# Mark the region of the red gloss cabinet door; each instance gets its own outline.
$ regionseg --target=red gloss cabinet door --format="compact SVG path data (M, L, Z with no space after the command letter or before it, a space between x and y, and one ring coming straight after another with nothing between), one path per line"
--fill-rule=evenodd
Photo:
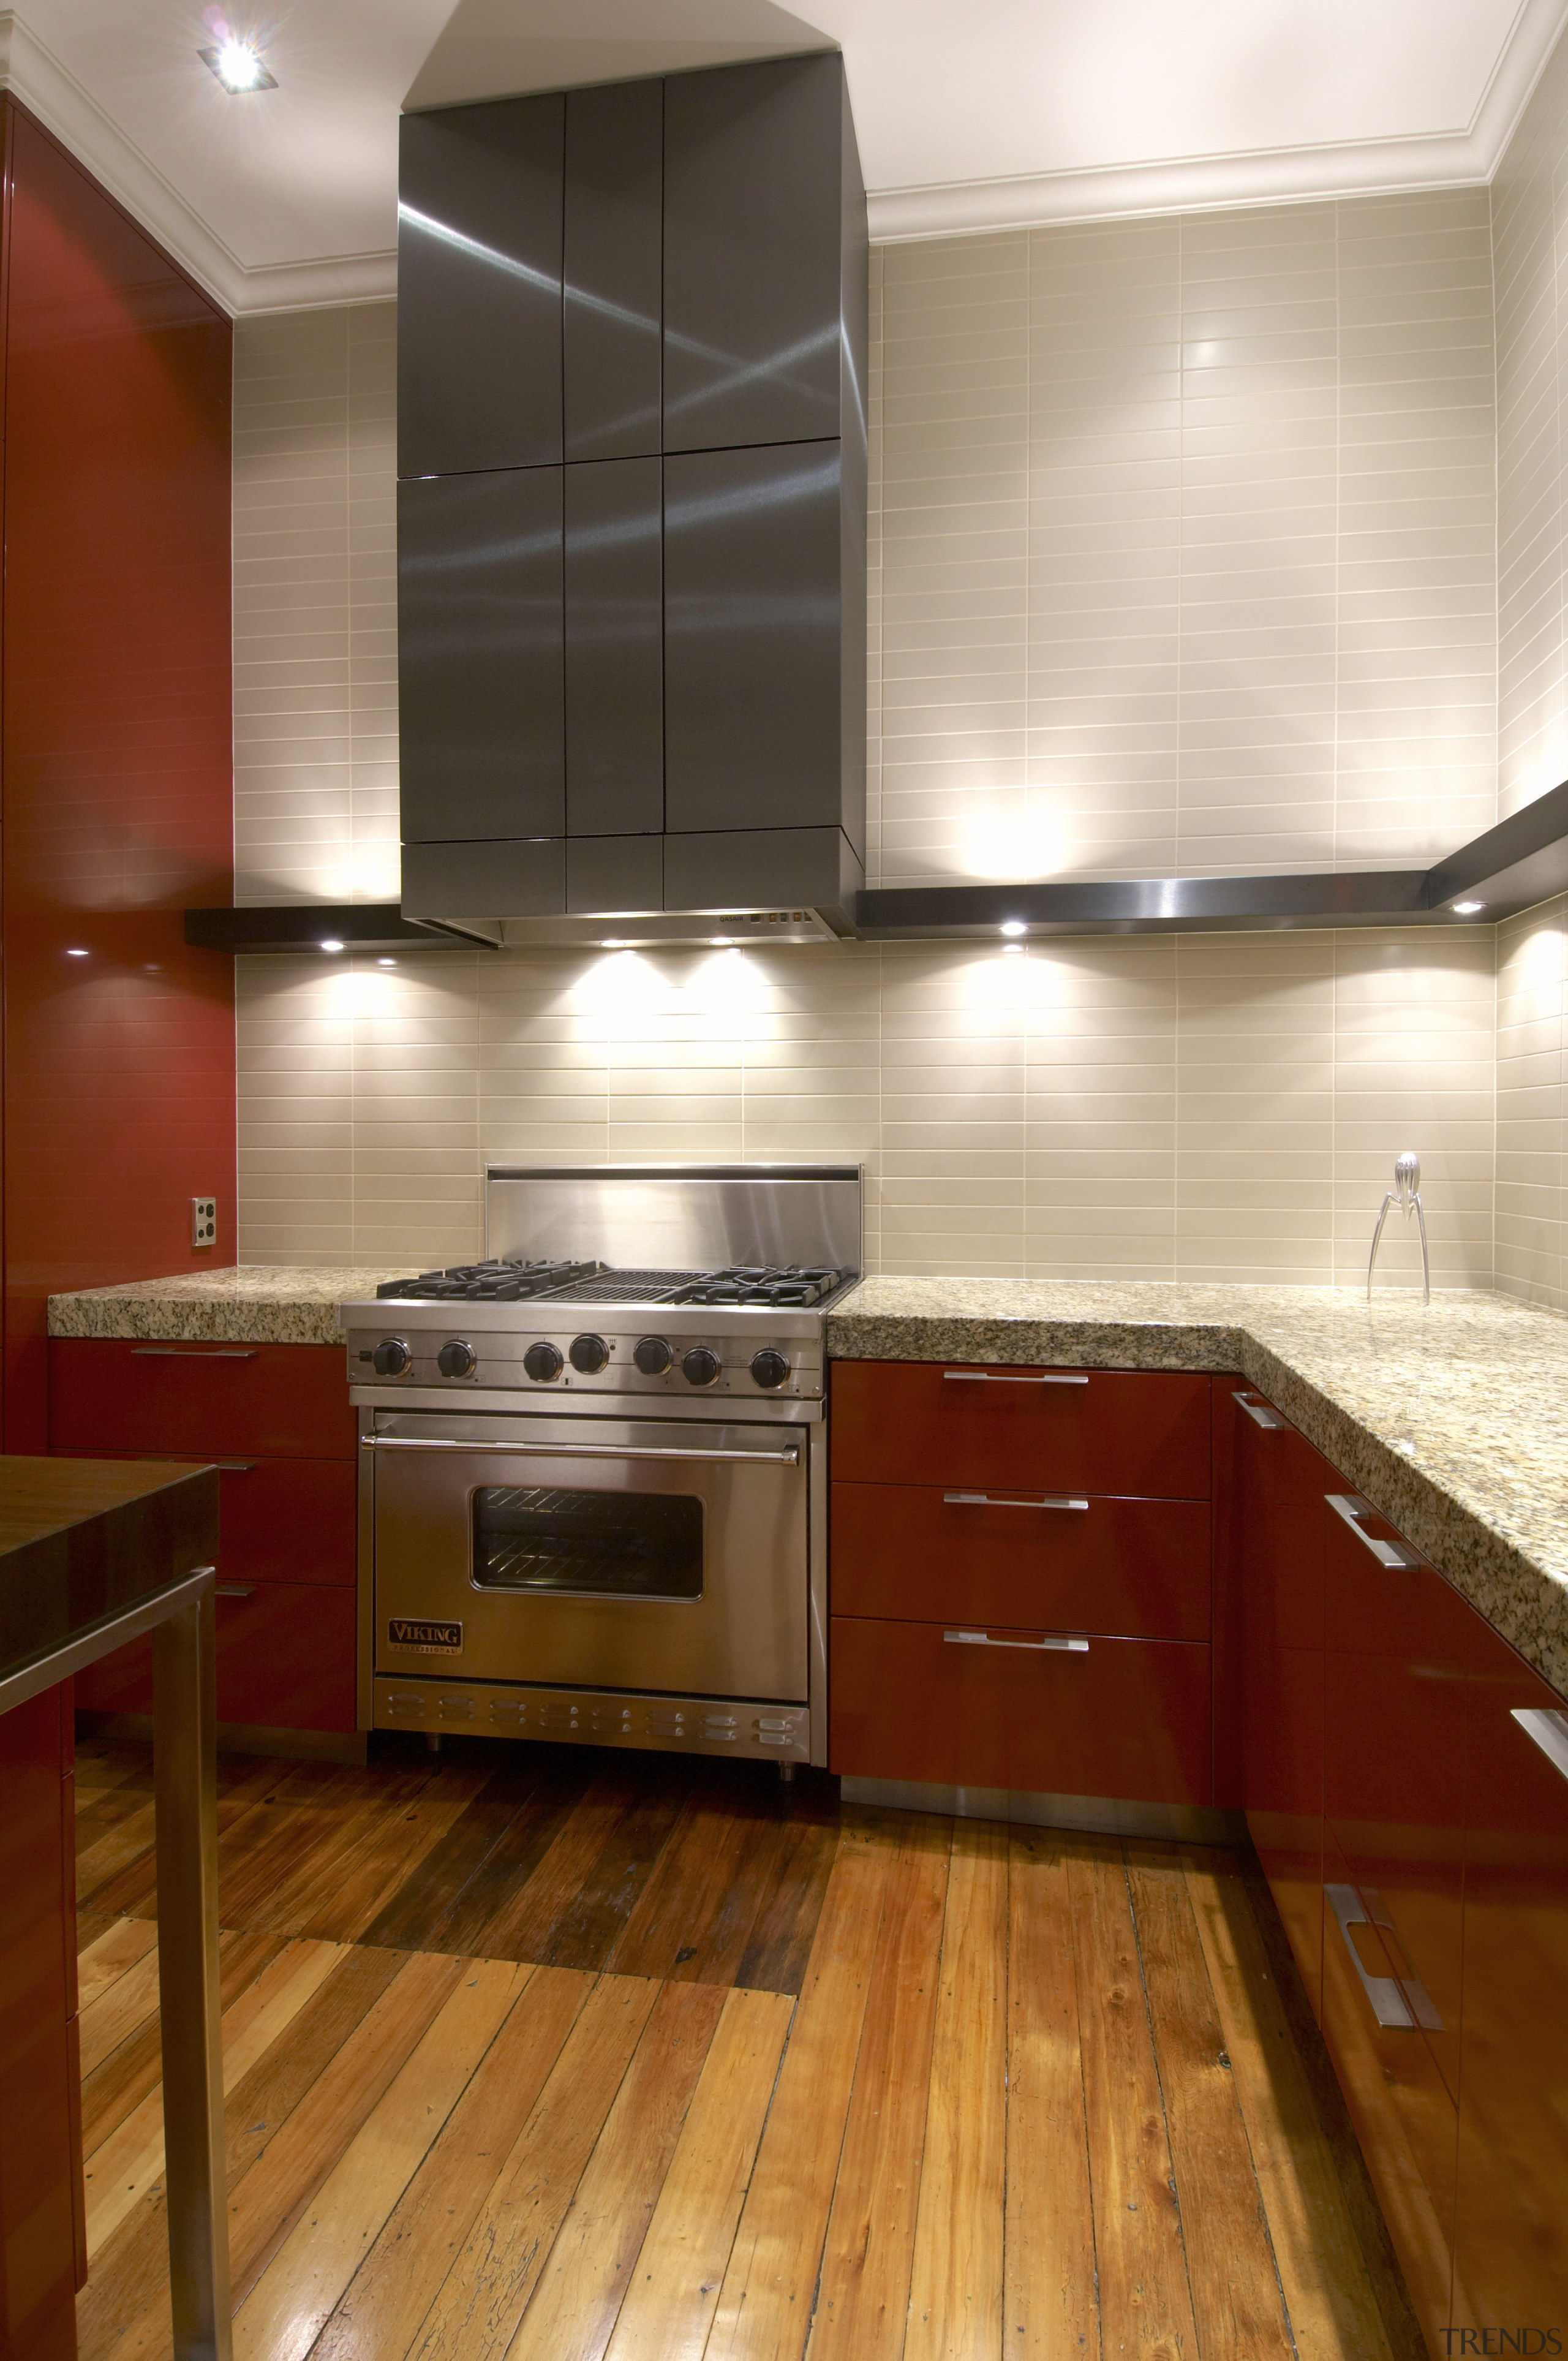
M1464 1731L1467 1658L1481 1627L1473 1609L1376 1514L1362 1507L1353 1521L1326 1500L1322 1510L1325 1624L1325 2029L1423 2329L1436 2353L1450 2318L1463 1974ZM1332 1499L1354 1502L1354 1496L1335 1486Z
M0 2350L8 2361L72 2361L75 2354L76 2200L81 2163L72 2143L71 2045L68 2007L74 1941L73 1890L66 1881L60 1817L70 1807L71 1782L61 1777L61 1696L51 1690L0 1718L0 1987L6 2003L0 2014Z
M1461 2099L1453 2317L1455 2328L1554 2329L1568 2353L1568 1708L1488 1629L1473 1655L1467 1690L1467 1786ZM1556 2350L1538 2340L1519 2350Z
M1209 1649L1204 1644L1093 1637L1080 1653L1038 1648L1038 1633L992 1629L968 1640L948 1639L944 1626L834 1617L832 1623L829 1768L839 1773L903 1781L1188 1805L1206 1804L1210 1797Z
M836 1362L832 1377L832 1455L834 1480L895 1484L909 1481L976 1488L999 1485L1044 1491L1206 1499L1210 1492L1209 1379L1198 1375L1094 1370L1087 1373L909 1363Z
M29 1454L48 1448L48 1294L232 1261L235 1148L234 961L184 943L183 907L232 899L231 324L44 131L7 99L2 111L5 140L3 638L5 690L0 717L0 939L4 941L5 1449ZM192 1247L189 1196L208 1191L225 1209L218 1249Z
M357 1444L343 1354L335 1345L161 1345L118 1340L54 1339L49 1349L49 1448L58 1455L75 1451L212 1458L291 1457L353 1460Z
M837 1483L832 1487L831 1537L834 1611L839 1615L928 1621L954 1616L1003 1624L1206 1642L1210 1633L1210 1515L1207 1502L1022 1495L1017 1491L955 1497L927 1487Z
M1314 2013L1321 2013L1323 1925L1324 1618L1322 1503L1334 1480L1327 1462L1250 1388L1236 1427L1243 1787L1248 1828L1266 1876Z
M349 1733L355 1729L355 1594L341 1587L266 1583L232 1596L220 1587L217 1598L216 1666L217 1709L220 1724ZM81 1708L113 1714L149 1715L152 1704L151 1645L140 1641L89 1667L76 1678L76 1704Z

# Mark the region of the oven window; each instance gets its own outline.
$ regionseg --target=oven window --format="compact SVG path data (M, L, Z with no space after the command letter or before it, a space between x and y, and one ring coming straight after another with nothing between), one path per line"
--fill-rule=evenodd
M498 1486L476 1490L473 1502L473 1581L480 1588L574 1597L604 1597L691 1600L702 1596L703 1504L697 1498Z

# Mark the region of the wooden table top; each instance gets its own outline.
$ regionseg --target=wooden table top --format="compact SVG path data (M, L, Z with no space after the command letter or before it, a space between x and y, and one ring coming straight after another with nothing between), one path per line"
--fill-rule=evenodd
M144 1600L217 1557L218 1470L173 1462L69 1459L0 1455L0 1681L97 1627L108 1627Z

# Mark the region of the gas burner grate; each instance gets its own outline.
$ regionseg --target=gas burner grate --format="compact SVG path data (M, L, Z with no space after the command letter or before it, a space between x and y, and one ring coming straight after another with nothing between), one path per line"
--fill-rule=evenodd
M448 1301L520 1301L552 1295L605 1268L591 1260L575 1261L498 1259L469 1266L453 1267L378 1285L377 1299Z
M843 1284L845 1274L837 1269L819 1267L735 1267L724 1271L701 1276L674 1299L682 1303L711 1307L733 1305L782 1309L817 1306Z

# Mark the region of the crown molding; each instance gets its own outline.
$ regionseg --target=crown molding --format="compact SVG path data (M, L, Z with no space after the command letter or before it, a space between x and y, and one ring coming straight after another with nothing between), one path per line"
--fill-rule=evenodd
M1568 18L1568 0L1521 0L1510 33L1468 126L1428 137L1179 159L1150 163L877 191L867 195L872 241L888 243L1179 211L1209 210L1487 184L1494 175ZM395 249L247 267L214 233L13 8L0 10L0 90L10 90L225 312L237 315L386 301L396 296Z
M1464 129L1435 135L1177 159L1155 162L868 192L869 235L881 244L1173 212L1223 209L1489 184L1568 19L1566 0L1521 0L1510 31L1470 122Z

